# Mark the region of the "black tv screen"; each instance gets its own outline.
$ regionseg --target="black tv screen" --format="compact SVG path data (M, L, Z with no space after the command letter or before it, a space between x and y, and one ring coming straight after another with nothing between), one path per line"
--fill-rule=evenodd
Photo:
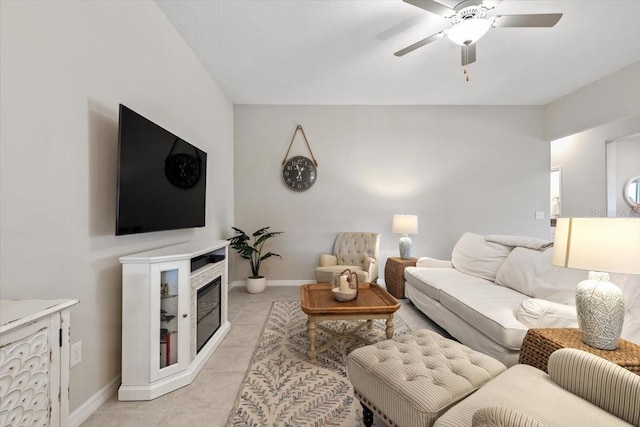
M206 176L207 153L201 150L130 109L120 103L119 118L119 154L116 225L116 235L120 235L205 226Z

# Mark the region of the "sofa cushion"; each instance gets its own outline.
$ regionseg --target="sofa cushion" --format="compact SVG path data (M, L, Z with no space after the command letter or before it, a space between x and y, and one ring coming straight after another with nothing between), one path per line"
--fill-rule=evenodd
M350 270L358 276L359 283L371 281L369 277L368 272L363 270L362 267L355 265L335 265L331 266L317 267L315 271L316 283L329 283L333 284L334 279L343 271L346 269Z
M421 292L434 299L439 301L440 293L441 286L457 286L461 284L490 284L496 286L487 280L465 274L453 268L434 268L406 267L404 271L405 280Z
M495 282L497 272L500 266L512 250L512 248L507 246L485 240L484 236L467 232L457 242L452 252L452 262L454 267L461 272Z
M565 304L575 304L575 290L578 283L587 279L588 271L553 266L551 262L552 258L553 248L549 248L543 251L534 250L520 247L515 247L498 269L495 282L499 285L508 287L531 297L544 299Z
M519 350L528 328L516 319L514 312L522 302L529 297L511 289L491 284L483 285L462 283L455 286L442 286L440 290L440 303L478 330L502 346L514 350Z
M524 325L531 328L578 328L576 307L572 305L562 304L542 299L532 298L522 302L516 311L516 318Z
M567 391L555 383L542 371L527 365L515 365L497 377L490 381L477 391L450 409L435 422L434 427L451 427L472 426L472 416L480 409L489 405L516 409L521 413L549 427L624 426L630 426L626 422L585 400Z

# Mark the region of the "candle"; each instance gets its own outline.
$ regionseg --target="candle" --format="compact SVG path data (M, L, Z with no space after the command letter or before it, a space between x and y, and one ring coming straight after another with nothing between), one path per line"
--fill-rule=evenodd
M347 292L349 291L349 287L348 283L347 278L346 276L340 276L339 279L339 287L341 292Z

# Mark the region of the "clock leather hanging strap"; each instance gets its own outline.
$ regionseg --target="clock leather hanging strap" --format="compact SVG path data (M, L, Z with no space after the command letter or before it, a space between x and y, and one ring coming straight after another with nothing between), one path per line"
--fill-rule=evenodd
M165 161L169 160L172 156L173 151L175 148L177 143L180 138L176 137L173 143L169 153L166 158ZM195 158L197 158L198 162L202 161L201 160L200 156L197 149L196 150L194 146L194 151L196 155ZM194 157L190 155L188 153L187 155L192 157Z
M289 146L285 155L283 159L282 164L284 166L287 160L288 156L296 135L298 131L301 131L302 135L304 139L308 149L311 155L311 157L316 167L318 166L318 163L314 156L304 131L301 125L297 125L296 129L293 135Z

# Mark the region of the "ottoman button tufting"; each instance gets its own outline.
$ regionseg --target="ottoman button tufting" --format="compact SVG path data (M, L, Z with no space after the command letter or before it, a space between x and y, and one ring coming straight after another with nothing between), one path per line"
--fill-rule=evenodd
M363 403L370 415L372 410L379 413L388 425L396 425L410 427L429 427L454 402L463 398L506 369L504 365L493 358L467 348L461 344L442 337L433 331L421 330L385 342L385 346L389 350L380 351L376 345L365 346L355 350L348 355L347 366L348 377L354 388L354 395Z

